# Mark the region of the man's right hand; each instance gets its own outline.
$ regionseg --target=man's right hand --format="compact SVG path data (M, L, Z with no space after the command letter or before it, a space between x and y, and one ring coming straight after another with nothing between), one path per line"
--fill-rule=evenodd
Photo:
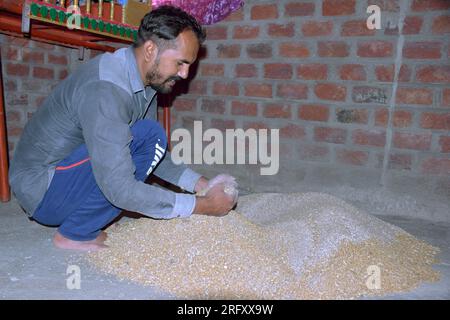
M196 205L193 212L195 214L199 214L215 216L226 216L236 203L232 197L224 192L224 184L220 183L220 184L215 185L207 192L205 196L196 196Z

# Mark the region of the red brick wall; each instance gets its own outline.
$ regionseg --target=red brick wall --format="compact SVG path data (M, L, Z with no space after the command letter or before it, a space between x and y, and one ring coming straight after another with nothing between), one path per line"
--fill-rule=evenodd
M284 164L279 173L288 172L283 179L302 179L309 174L316 175L325 172L324 168L334 170L330 177L339 171L350 177L356 169L360 174L370 171L380 175L385 150L390 144L389 159L389 170L408 175L446 177L450 176L450 70L449 63L450 1L444 0L380 0L266 1L246 0L243 8L222 22L207 28L206 52L201 60L185 94L178 97L173 104L173 128L191 126L194 120L203 120L203 128L279 128L281 140L281 159ZM54 86L76 66L78 54L76 50L0 35L9 141L11 153L27 120ZM364 26L368 15L365 10L369 4L378 4L382 10L382 30L370 31ZM388 122L397 50L402 50L393 117ZM403 30L404 44L402 48L397 26L401 3L406 9Z
M15 37L4 35L0 35L5 106L10 157L12 157L15 146L26 122L43 101L53 86L57 84L59 80L65 78L69 72L71 60L70 53L71 49Z
M15 146L26 123L55 85L64 78L80 63L78 50L31 40L0 34L0 38L5 106L7 122L8 139L10 158L12 158ZM86 59L95 53L88 50L84 56Z
M232 128L280 128L282 158L292 167L319 164L335 168L357 168L381 171L388 136L391 138L388 169L407 174L450 176L450 66L449 62L450 16L450 1L442 0L424 1L420 0L402 1L375 0L271 1L246 0L244 7L223 22L207 28L206 54L201 60L187 94L178 97L173 104L175 127L190 127L193 120L203 120L203 127ZM368 30L366 26L368 4L378 4L381 8L382 30ZM391 99L397 50L401 50L400 69L392 118L388 128L388 119ZM404 44L402 49L398 28L401 5L405 6L405 22L402 31Z

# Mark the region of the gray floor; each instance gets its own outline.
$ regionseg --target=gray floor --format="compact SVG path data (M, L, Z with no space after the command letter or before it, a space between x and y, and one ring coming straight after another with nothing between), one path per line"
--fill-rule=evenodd
M28 220L15 201L0 205L0 241L1 245L0 266L0 299L172 299L177 298L155 288L142 286L117 280L113 277L104 275L97 272L84 263L80 255L57 249L52 246L51 239L55 230L51 228L44 227ZM395 216L379 216L384 220L394 224L441 249L440 262L434 267L441 272L441 280L437 283L426 283L411 292L382 297L382 299L450 299L450 242L449 225L445 223L435 223L428 221L411 218ZM67 280L71 275L66 274L67 270L70 265L80 266L81 276L80 289L68 289Z

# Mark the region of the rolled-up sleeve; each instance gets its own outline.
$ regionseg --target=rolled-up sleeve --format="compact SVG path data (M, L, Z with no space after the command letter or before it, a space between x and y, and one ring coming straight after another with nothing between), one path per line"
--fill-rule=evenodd
M135 174L136 169L132 159L129 146L132 140L130 128L130 104L132 100L129 94L121 88L107 81L96 81L79 88L79 94L75 95L73 103L77 105L78 117L85 141L91 160L94 177L101 191L109 202L122 209L140 213L150 217L167 219L171 218L188 216L192 213L195 206L195 196L188 194L179 194L150 185L136 179Z
M182 164L179 165L174 163L171 158L171 153L167 151L163 160L162 160L153 173L160 178L164 180L180 187L184 190L191 192L193 192L196 184L202 175L188 168L186 165Z

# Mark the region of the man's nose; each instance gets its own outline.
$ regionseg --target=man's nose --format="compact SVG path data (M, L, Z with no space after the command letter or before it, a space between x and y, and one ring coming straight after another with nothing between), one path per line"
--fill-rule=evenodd
M180 68L178 73L177 75L182 78L185 79L188 77L189 71L189 65L183 64Z

